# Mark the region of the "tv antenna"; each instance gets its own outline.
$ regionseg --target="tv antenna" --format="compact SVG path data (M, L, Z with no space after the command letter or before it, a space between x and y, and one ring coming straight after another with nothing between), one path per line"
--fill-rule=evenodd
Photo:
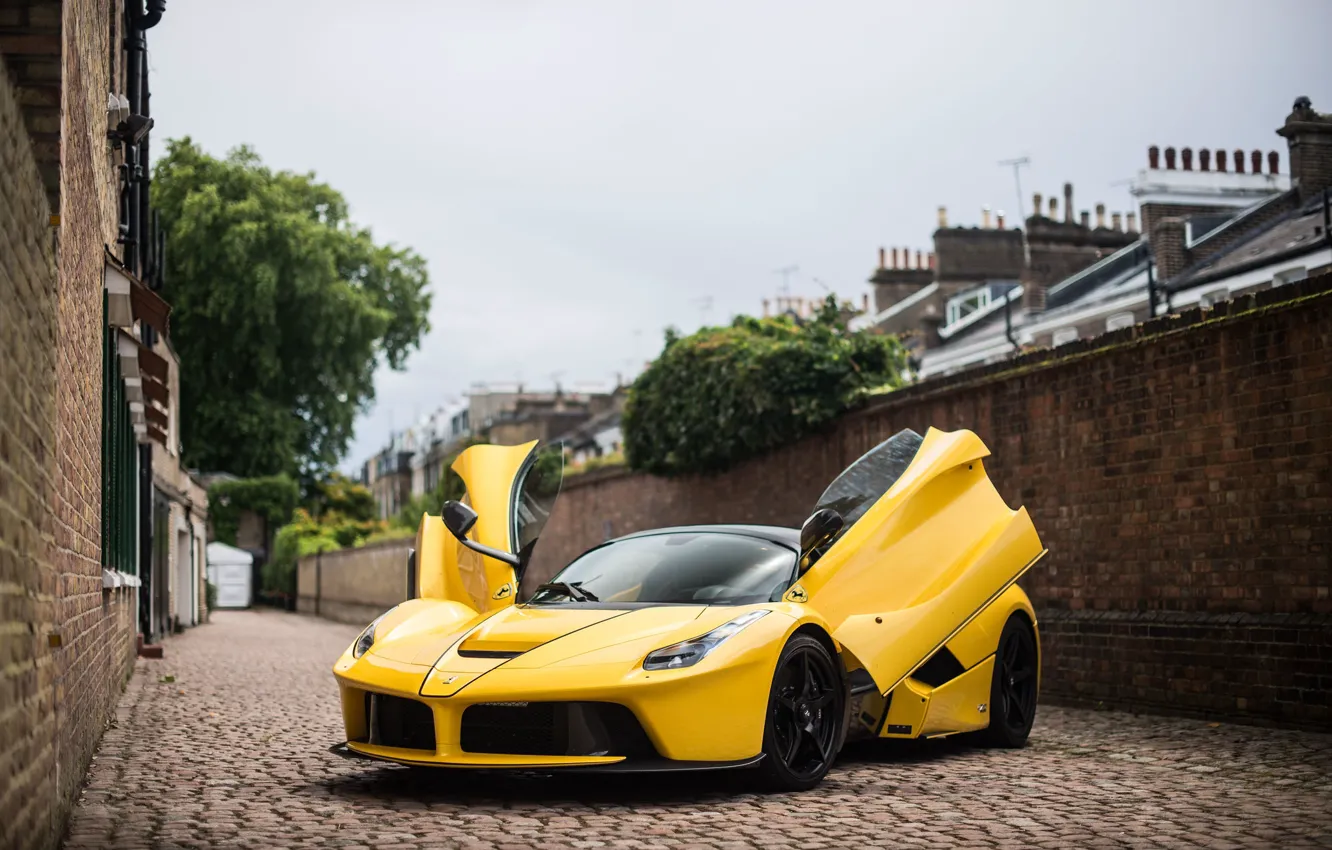
M775 270L774 274L782 275L783 281L779 292L784 296L790 296L789 280L791 275L799 271L799 265L789 265L782 268Z
M692 303L699 308L700 314L701 326L707 326L707 318L713 307L714 300L712 296L703 296L692 300Z
M1020 179L1020 168L1030 165L1030 158L1027 156L1020 157L998 161L999 165L1012 167L1014 174L1018 199L1019 221L1021 224L1025 224L1025 213L1023 203L1023 196ZM1037 209L1036 213L1040 213Z

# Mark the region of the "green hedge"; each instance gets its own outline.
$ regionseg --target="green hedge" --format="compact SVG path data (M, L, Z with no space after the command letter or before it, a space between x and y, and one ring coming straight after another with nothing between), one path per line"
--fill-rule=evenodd
M664 351L630 387L622 424L628 463L634 469L660 475L717 472L812 433L860 401L867 394L901 385L907 354L895 337L849 331L837 302L830 296L816 316L802 323L786 317L767 319L739 317L729 327L704 329L684 339L668 330Z

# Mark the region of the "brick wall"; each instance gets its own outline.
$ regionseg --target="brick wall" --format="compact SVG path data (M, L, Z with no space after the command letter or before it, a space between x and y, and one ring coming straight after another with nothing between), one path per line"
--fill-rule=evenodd
M325 553L300 559L297 569L297 610L342 622L365 625L388 609L406 598L407 572L407 557L415 541L408 539L382 542L358 548Z
M105 244L116 245L114 173L105 142L110 16L120 14L119 3L66 0L63 5L33 2L30 7L61 10L48 24L60 43L60 79L46 84L60 91L59 141L38 143L59 153L58 166L48 162L47 177L58 180L59 192L44 191L28 133L16 118L15 94L5 74L0 79L0 295L0 402L0 605L0 813L0 846L56 846L68 809L133 662L134 590L102 590L101 543L102 256ZM49 226L53 211L61 216L58 231ZM48 198L58 198L59 210L51 210Z
M16 846L16 838L52 829L46 801L55 796L53 765L57 743L54 709L55 654L46 647L48 635L56 631L58 589L50 505L53 499L55 466L50 437L56 423L55 395L56 276L49 224L49 206L12 88L0 73L0 203L0 343L0 536L0 845Z
M827 482L859 455L903 427L975 430L994 452L986 467L1010 505L1026 504L1051 554L1022 581L1038 608L1043 628L1046 699L1332 727L1332 462L1332 278L1325 277L1221 305L1208 314L1193 311L1062 348L918 385L844 418L829 431L718 476L660 479L612 471L569 479L537 551L526 586L533 586L591 544L644 528L703 522L757 522L798 526Z

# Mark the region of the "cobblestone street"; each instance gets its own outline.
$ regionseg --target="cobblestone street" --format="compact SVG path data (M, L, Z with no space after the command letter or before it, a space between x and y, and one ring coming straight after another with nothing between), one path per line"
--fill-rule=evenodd
M1155 847L1332 847L1332 736L1043 706L1028 749L989 752L946 741L903 747L867 747L846 754L821 787L811 793L763 796L745 791L742 775L558 779L422 773L339 759L326 751L342 732L330 664L354 637L356 628L290 614L267 612L219 612L211 623L166 642L166 660L139 660L113 727L107 731L70 824L67 848L250 847L842 847L846 846Z

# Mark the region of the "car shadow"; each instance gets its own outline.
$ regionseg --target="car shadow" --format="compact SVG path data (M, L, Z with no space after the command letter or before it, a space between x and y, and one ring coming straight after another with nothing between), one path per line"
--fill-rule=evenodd
M364 802L416 802L424 805L499 806L514 803L536 805L569 802L600 806L669 807L773 795L762 787L755 771L745 770L627 774L555 773L412 768L369 762L355 762L351 769L340 770L305 786L310 794ZM952 738L929 741L880 740L848 743L828 776L833 780L840 770L854 770L876 765L891 768L960 757L975 751L974 747Z

